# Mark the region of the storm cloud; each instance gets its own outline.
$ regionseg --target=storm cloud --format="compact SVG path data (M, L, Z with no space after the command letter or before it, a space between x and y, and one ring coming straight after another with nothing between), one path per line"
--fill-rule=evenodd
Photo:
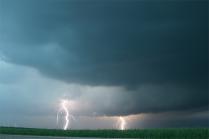
M21 0L17 1L7 0L0 0L0 54L5 64L0 63L1 77L0 84L13 84L18 79L18 86L25 86L29 85L28 89L24 89L19 91L22 96L31 96L39 98L43 105L48 98L41 98L50 94L55 94L50 97L51 102L61 95L61 91L75 100L82 103L86 102L90 106L74 113L88 116L92 114L112 116L137 114L144 113L155 113L175 111L183 111L196 110L194 112L207 111L209 103L208 96L208 1L130 1L126 0L120 1L101 0L97 1L93 0L86 1L78 0L60 0ZM50 106L47 105L42 111L36 110L40 114L50 112ZM32 88L39 88L40 93L35 93ZM27 76L22 70L31 71ZM44 82L46 84L42 85L36 83L37 81ZM57 87L60 93L54 93ZM6 104L9 100L8 96L8 100L3 99ZM1 65L12 66L5 68ZM7 92L5 89L0 89L0 91ZM38 78L38 80L30 80L33 78ZM36 106L36 102L30 105ZM30 113L29 108L25 112ZM10 67L15 67L12 71ZM24 76L23 80L19 81Z

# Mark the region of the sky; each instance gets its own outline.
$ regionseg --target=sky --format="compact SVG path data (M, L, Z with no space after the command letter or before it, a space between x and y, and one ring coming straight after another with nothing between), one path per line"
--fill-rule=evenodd
M76 118L70 121L69 129L88 129L117 128L117 123L120 116L126 120L126 128L152 128L193 127L209 127L208 60L208 0L202 0L17 0L0 0L0 126L13 126L43 128L62 128L65 121L62 113L59 124L55 122L61 99L68 99L71 104L69 108L71 114Z

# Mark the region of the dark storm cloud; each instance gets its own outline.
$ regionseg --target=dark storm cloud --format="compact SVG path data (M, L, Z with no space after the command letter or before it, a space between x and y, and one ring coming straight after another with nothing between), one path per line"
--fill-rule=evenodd
M206 2L167 2L125 2L127 3L119 2L69 2L65 1L59 2L55 1L43 2L28 1L16 3L3 1L4 6L3 9L5 26L3 39L10 42L15 43L15 46L2 46L2 51L12 59L10 60L21 64L30 65L36 67L45 73L58 78L71 82L75 82L91 84L113 84L132 85L144 83L174 82L179 83L206 84L207 80L208 63L207 58L207 7Z
M67 1L63 0L59 1L54 0L48 1L20 1L16 2L7 0L1 0L1 16L2 20L0 24L1 34L0 50L6 56L8 61L37 68L40 71L45 75L71 83L75 83L91 85L97 85L124 86L135 90L128 96L132 99L126 99L128 106L122 110L114 107L105 109L105 112L111 115L146 112L152 112L185 109L189 109L197 107L208 107L208 8L207 1L167 2L163 1L159 2L127 1L120 2L118 1ZM142 85L160 86L160 89L155 87L142 91L137 87ZM166 84L173 86L167 90ZM126 95L121 95L122 100ZM117 103L121 104L123 101Z

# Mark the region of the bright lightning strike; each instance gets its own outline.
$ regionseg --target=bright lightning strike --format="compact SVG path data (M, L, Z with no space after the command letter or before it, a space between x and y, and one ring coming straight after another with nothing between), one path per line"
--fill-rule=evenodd
M120 116L119 118L120 122L120 130L124 130L126 125L126 122L124 118Z
M69 112L67 108L67 105L68 101L64 100L62 102L62 107L66 114L65 117L66 122L64 128L65 131L68 127L69 121Z
M126 128L126 124L127 126L125 118L121 116L119 116L116 124L116 128L118 128L120 130L125 130Z
M59 114L60 112L64 112L65 114L65 123L63 129L66 130L68 129L69 123L70 119L69 121L70 118L74 119L74 117L73 116L69 114L69 110L70 102L69 100L61 100L60 107L60 109L57 114L57 123L58 125L59 118Z

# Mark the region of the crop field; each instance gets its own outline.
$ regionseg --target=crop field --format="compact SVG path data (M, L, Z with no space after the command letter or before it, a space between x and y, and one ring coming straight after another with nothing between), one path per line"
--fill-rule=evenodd
M175 128L169 129L171 128L165 129L145 129L125 130L69 130L63 131L65 130L49 129L44 129L24 128L3 127L0 127L0 134L20 135L24 135L45 136L50 136L71 137L89 137L110 138L139 138L144 139L142 138L151 139L201 139L208 139L209 137L209 128L183 128L177 129L179 128Z

